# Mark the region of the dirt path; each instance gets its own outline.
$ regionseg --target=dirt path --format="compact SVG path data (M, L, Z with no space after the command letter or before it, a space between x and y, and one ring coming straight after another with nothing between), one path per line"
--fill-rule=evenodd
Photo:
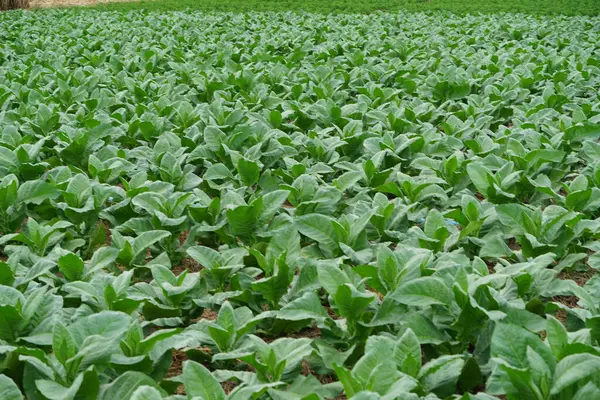
M88 6L100 3L112 2L116 2L133 1L131 0L31 0L29 5L33 8L63 7L66 6Z

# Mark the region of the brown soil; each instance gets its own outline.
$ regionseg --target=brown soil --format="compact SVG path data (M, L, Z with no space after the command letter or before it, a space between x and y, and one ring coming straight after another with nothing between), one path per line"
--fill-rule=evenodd
M369 291L373 293L377 296L380 301L383 301L384 295L375 289L367 285L366 288Z
M315 373L315 372L310 365L308 361L304 360L302 362L302 369L301 374L305 376L307 376L311 375L318 379L321 384L325 385L336 381L336 379L331 375L320 375Z
M182 374L183 362L188 359L187 355L183 352L179 350L173 350L172 355L172 361L171 365L166 374L165 377L168 378L174 377ZM185 389L183 384L180 384L177 389L175 394L184 395L186 394Z
M301 374L305 376L312 375L316 374L310 365L306 360L302 360L302 369Z
M551 299L554 301L560 303L570 308L580 308L577 304L579 299L575 296L556 296Z
M571 271L573 272L564 271L558 274L558 279L569 279L574 281L580 286L584 286L596 273L595 269L582 272L580 271Z
M181 375L182 371L182 365L184 361L188 360L187 355L183 352L179 350L173 350L172 355L172 361L171 365L166 374L166 377L169 378L176 376Z
M209 309L204 309L202 315L196 321L196 322L200 320L204 319L212 321L217 320L218 316L218 313L213 310Z
M228 380L228 381L221 382L221 385L226 394L229 395L238 385L238 383L231 381Z
M112 244L112 237L110 229L110 226L108 221L102 221L104 228L105 234L105 238L106 246L109 246L109 248Z
M285 335L286 337L295 338L303 338L316 339L321 337L321 332L319 328L315 326L314 327L308 328L303 329L298 332Z
M562 323L562 324L566 326L566 320L567 316L565 311L563 310L559 310L555 313L554 317Z
M178 238L180 245L183 245L185 243L189 236L189 231L185 230L187 231L182 232L180 236Z
M570 308L579 308L578 304L578 298L575 296L556 296L551 299L554 301L562 304ZM556 312L554 316L558 320L564 325L566 326L567 315L565 310L560 309Z
M580 286L584 286L596 273L595 269L582 272L578 271L564 271L558 274L558 279L569 279L574 281ZM554 301L562 304L570 308L580 308L577 303L579 299L575 296L556 296L551 299ZM566 319L567 315L565 310L559 310L555 313L555 317L564 324L566 323Z
M172 268L171 267L171 271L174 275L178 276L187 269L184 266L180 265Z
M200 271L201 267L201 265L191 258L187 257L189 258L184 258L179 265L174 267L170 270L176 275L182 274L181 273L186 270L189 272L196 272Z
M184 258L181 263L184 266L191 272L198 272L202 267L200 264L193 259L188 257L189 258Z
M519 243L513 238L511 238L508 243L508 247L513 251L520 251L521 249L521 247Z
M338 320L342 319L342 317L336 314L334 310L330 307L329 306L325 307L328 314L329 314L330 318L334 320Z

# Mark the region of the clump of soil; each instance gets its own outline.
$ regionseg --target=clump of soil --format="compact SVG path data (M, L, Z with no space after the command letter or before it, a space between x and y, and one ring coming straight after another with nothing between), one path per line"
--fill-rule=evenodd
M187 355L183 352L179 350L173 350L172 355L172 361L171 365L166 374L166 378L170 378L176 376L181 375L184 361L188 360Z
M596 273L596 271L591 269L587 271L573 271L569 272L567 271L563 271L558 274L558 278L566 280L567 279L575 281L579 286L584 286Z

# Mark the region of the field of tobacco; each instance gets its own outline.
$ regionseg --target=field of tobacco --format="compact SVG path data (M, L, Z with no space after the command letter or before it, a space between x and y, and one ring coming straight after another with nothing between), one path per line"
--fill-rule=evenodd
M461 16L445 13L389 13L331 16L289 13L113 12L53 10L0 13L0 399L5 400L234 400L257 399L290 400L346 399L579 400L600 399L600 216L600 17L538 17L514 14Z

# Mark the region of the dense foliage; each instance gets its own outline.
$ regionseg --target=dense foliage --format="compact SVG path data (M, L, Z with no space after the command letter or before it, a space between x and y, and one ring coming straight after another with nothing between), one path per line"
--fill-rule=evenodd
M591 17L469 16L398 14L327 16L291 14L113 13L50 11L0 14L0 225L3 260L0 264L0 399L9 400L136 399L320 399L329 398L378 399L600 399L600 278L593 273L600 265L600 112L600 19Z
M327 1L311 0L161 0L141 0L139 1L102 4L97 8L102 9L126 11L131 10L158 10L162 11L191 9L209 11L245 12L252 11L304 11L318 13L359 13L400 11L430 11L443 10L455 13L492 13L503 12L551 15L600 15L600 2L596 0L372 0L368 1L352 0L331 0Z

